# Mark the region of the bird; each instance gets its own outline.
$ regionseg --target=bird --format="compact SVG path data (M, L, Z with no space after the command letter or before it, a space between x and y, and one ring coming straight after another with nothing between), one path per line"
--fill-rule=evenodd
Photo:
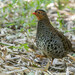
M59 31L55 28L54 28L49 20L48 16L45 10L41 9L36 9L38 10L34 10L36 11L32 13L37 17L38 21L37 27L36 30L37 30L36 33L36 44L37 48L45 54L48 58L52 58L52 62L53 64L53 60L56 58L60 58L61 59L66 56L67 56L68 53L72 52L73 48L72 50L72 45L69 39L65 36L64 35L63 33Z

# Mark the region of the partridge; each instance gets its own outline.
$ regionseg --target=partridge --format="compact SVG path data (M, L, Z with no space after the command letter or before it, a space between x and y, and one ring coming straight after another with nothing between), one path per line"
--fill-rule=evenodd
M66 56L68 56L66 55L70 52L72 52L72 44L71 43L66 36L65 36L60 32L55 29L51 24L49 21L49 19L45 11L41 9L36 10L33 14L37 17L38 21L37 29L36 38L36 44L39 50L41 50L48 58L52 58L52 60L55 58L62 58Z

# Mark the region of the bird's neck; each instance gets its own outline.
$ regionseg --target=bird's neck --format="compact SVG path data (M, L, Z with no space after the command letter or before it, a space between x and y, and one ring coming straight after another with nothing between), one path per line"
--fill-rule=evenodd
M48 18L46 18L39 20L38 23L44 23L45 25L49 25L50 23Z
M41 35L42 34L46 33L45 32L50 30L50 28L46 25L50 25L50 22L46 19L47 20L43 19L45 20L40 20L38 21L37 30L37 34Z
M49 19L45 18L47 19L40 20L38 21L37 30L38 35L40 33L44 34L44 31L52 31L53 30L54 32L55 29L51 24L49 21Z
M38 25L39 27L44 26L46 27L53 28L53 27L50 22L48 18L46 18L38 21Z

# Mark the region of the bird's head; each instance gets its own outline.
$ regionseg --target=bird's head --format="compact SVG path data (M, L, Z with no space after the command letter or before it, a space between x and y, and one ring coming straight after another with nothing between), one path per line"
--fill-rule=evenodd
M41 9L37 9L33 14L39 19L37 20L42 20L48 18L46 12L45 11Z

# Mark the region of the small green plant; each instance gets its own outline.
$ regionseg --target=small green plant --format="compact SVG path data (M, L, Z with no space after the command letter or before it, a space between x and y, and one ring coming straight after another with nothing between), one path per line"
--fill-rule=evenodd
M0 11L2 15L2 19L3 21L1 21L3 23L4 20L6 21L4 23L8 27L9 26L9 27L14 25L16 27L16 26L21 26L22 27L28 26L31 27L31 26L35 26L36 25L35 22L36 20L35 20L35 17L32 15L32 12L34 12L35 11L35 9L43 9L43 8L46 9L46 7L49 3L53 2L54 0L47 1L47 0L33 0L29 2L28 1L24 1L24 0L12 0L11 2L9 1L9 3L7 3L7 5L2 8L1 8L1 11ZM43 6L40 5L43 4ZM3 11L3 13L1 11Z
M60 27L61 29L64 24L64 22L62 18L61 17L60 13L58 12L57 11L58 16L57 21L58 21L60 26L59 25L59 29Z
M29 48L27 43L23 44L20 44L20 46L12 46L8 47L11 49L15 48L16 49L23 49L24 48L27 52Z

